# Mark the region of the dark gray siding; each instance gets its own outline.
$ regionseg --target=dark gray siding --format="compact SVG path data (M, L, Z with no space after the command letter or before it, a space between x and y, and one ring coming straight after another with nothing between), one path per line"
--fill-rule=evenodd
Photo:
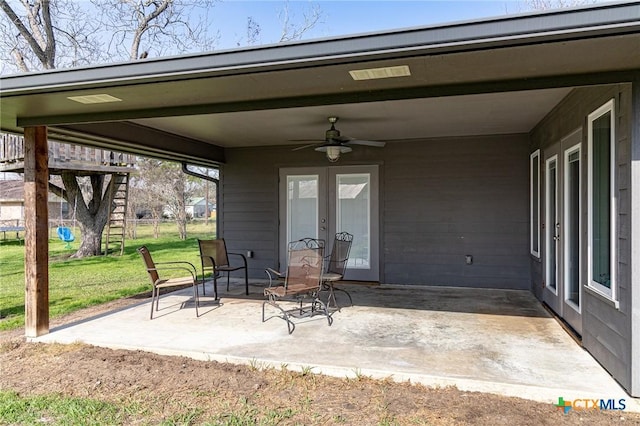
M583 219L582 273L583 281L582 325L584 346L628 391L630 387L631 355L631 290L630 269L631 265L630 214L630 137L631 84L576 89L563 100L531 133L531 152L540 147L544 158L544 150L578 128L583 128L582 155L583 164L587 165L587 115L611 99L615 99L616 147L617 168L616 172L617 226L617 275L619 307L592 291L586 286L587 268L587 168L583 166ZM542 285L541 278L541 264L532 260L532 279L534 293L540 297Z
M528 258L528 140L526 135L507 135L388 143L384 149L358 147L339 161L341 165L380 164L381 236L381 281L387 283L528 289L530 285L530 270ZM278 172L280 167L329 166L322 155L312 150L292 151L288 148L269 147L265 148L226 149L227 163L224 167L221 185L221 235L226 238L230 249L241 251L254 250L255 258L248 260L252 277L266 277L263 268L277 266L278 256ZM464 265L467 253L474 258L473 265Z
M528 161L527 138L523 136L482 137L433 140L389 145L385 150L384 166L383 229L384 276L385 282L436 285L528 289L530 285L528 260L527 209ZM473 255L473 265L465 265L465 255Z
M631 351L630 357L632 361L630 393L634 396L640 396L640 75L633 83L630 118L631 123L630 138L630 156L631 160L629 202L630 215L628 232L630 243L630 268L629 275L630 291L629 297L632 308L630 320L631 328L631 335L630 339Z

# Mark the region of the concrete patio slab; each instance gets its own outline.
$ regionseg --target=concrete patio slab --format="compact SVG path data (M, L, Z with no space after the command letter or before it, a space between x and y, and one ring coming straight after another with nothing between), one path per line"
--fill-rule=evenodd
M81 342L102 347L148 351L160 354L188 356L192 358L279 368L286 364L288 369L309 369L313 372L343 377L362 375L439 386L456 385L460 390L488 392L546 402L580 399L626 399L627 410L640 411L640 401L629 396L617 383L560 325L528 291L482 289L347 285L355 304L334 312L332 327L323 316L297 319L295 331L290 336L285 322L277 316L261 322L263 282L252 282L250 296L241 295L242 286L236 284L228 294L222 289L219 303L206 296L201 299L200 316L196 318L189 288L160 297L160 311L149 321L150 301L54 329L33 341L68 343ZM279 314L274 308L267 306L267 317Z

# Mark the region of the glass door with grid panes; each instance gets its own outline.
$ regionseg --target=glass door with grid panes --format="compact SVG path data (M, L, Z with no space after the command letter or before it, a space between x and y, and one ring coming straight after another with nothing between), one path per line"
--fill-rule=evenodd
M338 166L336 167L286 168L280 169L280 265L286 265L286 250L287 242L306 237L319 238L326 241L326 250L329 255L335 233L346 231L354 236L345 278L349 280L379 281L378 180L378 166Z
M582 263L581 248L581 223L582 182L581 131L576 131L558 143L545 150L544 171L544 248L543 257L545 286L543 296L545 302L580 334L582 330L581 305L582 299L581 270Z

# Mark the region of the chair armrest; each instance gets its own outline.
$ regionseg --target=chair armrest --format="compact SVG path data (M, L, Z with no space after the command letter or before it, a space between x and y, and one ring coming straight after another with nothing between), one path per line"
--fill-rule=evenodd
M202 263L202 259L208 259L212 262L212 266L207 266L206 268L212 268L212 274L217 276L215 259L211 256L205 255L199 255L200 258ZM202 276L203 280L205 279L205 267L206 266L202 265Z
M228 252L227 255L230 256L230 255L239 256L241 257L244 263L244 267L247 268L247 260L244 254L238 253Z
M188 272L191 277L194 281L198 281L197 277L197 273L195 273L195 271L190 268L179 266L168 266L170 267L154 268L148 268L147 271L160 271L175 270L179 270Z
M282 273L271 268L266 268L265 271L269 278L269 287L271 287L273 282L273 281L280 280L285 278L285 274Z
M171 262L155 262L156 268L150 268L147 270L180 270L180 269L189 271L189 272L196 280L197 276L197 270L195 266L191 263L186 261L173 261ZM157 265L162 265L162 267L158 268ZM171 266L164 266L169 265Z

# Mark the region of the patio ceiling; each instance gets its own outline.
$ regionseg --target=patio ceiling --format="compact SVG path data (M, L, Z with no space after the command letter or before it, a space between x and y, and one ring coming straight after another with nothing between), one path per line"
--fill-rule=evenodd
M616 4L388 32L259 47L32 74L3 77L0 92L1 130L20 133L24 126L47 125L52 137L161 157L210 164L224 161L224 148L293 144L292 139L322 139L328 126L327 116L340 116L338 127L346 136L393 142L431 137L518 133L527 132L574 87L634 80L640 68L640 1ZM403 65L409 68L411 76L361 81L354 81L348 71ZM115 102L84 104L68 98L104 94L117 98Z

